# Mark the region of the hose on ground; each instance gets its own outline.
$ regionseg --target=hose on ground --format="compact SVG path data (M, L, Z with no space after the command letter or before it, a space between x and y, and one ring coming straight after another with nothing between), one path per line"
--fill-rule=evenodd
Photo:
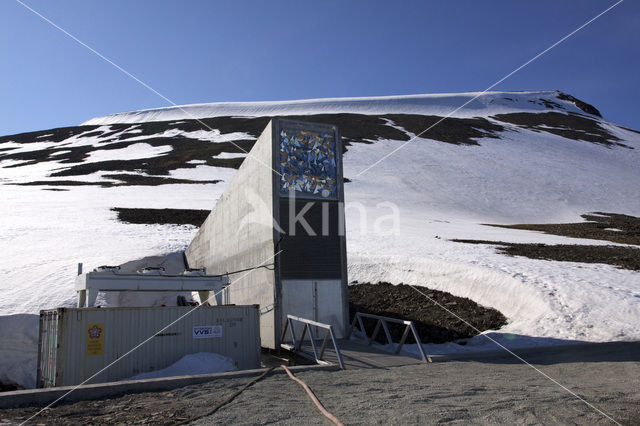
M290 378L302 386L305 390L309 396L312 401L323 415L336 425L339 426L344 426L344 424L332 414L328 412L309 387L301 380L295 377L291 372L285 365L280 365L286 372Z

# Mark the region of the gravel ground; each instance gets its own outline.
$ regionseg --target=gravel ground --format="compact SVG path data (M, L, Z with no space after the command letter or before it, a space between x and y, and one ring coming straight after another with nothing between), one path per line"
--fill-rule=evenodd
M474 362L448 362L450 363L396 367L385 371L369 370L326 372L305 372L295 375L307 383L329 411L346 424L431 424L435 423L474 424L609 424L613 423L526 365L498 365ZM558 365L544 367L544 371L623 424L638 424L640 420L639 363L604 363L595 365L579 363ZM299 386L283 375L276 375L258 383L213 415L195 423L201 425L214 423L243 425L276 423L283 424L329 424L319 413Z
M379 369L358 369L338 371L308 371L295 374L310 386L326 408L346 424L427 424L442 423L465 424L613 424L608 419L537 372L509 355L468 361L452 361ZM622 424L640 424L640 343L606 345L583 349L530 350L522 355L543 371ZM144 393L97 401L87 401L55 407L37 418L36 423L55 424L131 424L135 423L172 424L203 413L251 380L245 377L185 387L168 392ZM319 413L300 386L283 374L271 374L249 388L214 414L191 424L213 424L330 424ZM35 407L0 411L0 420L18 422L36 412Z

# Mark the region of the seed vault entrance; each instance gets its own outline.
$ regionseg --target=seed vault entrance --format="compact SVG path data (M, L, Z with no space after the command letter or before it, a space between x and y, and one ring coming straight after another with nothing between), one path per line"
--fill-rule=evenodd
M209 273L223 273L257 267L241 274L232 275L225 299L231 304L260 304L262 346L277 348L286 316L290 314L333 325L338 337L344 335L348 319L348 308L342 160L342 147L338 129L331 125L280 119L273 119L257 141L185 253L190 267L206 267Z

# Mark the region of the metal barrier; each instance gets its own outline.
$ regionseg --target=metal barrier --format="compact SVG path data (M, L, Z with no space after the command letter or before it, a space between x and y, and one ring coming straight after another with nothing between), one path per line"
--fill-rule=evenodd
M303 355L312 356L300 350L306 334L307 330L309 331L310 340L313 351L313 359L319 364L330 364L323 360L324 353L330 336L337 356L339 365L343 370L345 368L341 353L338 347L332 325L321 323L287 314L287 319L283 331L281 341L285 340L287 329L289 329L293 345L285 344L281 344L281 347ZM325 329L325 335L319 353L316 346L316 338L313 326ZM299 322L304 324L300 338L297 339L293 324L294 321Z
M346 337L349 338L354 330L360 333L368 345L372 345L379 332L381 327L384 331L388 344L392 344L393 342L386 322L392 322L406 325L400 341L394 352L395 354L399 353L407 338L410 331L412 332L417 344L418 349L424 362L428 362L427 357L423 350L422 345L414 325L412 321L403 320L387 317L357 312L352 322ZM372 335L371 337L368 336L362 320L363 317L378 320ZM356 322L360 327L359 331L356 327Z

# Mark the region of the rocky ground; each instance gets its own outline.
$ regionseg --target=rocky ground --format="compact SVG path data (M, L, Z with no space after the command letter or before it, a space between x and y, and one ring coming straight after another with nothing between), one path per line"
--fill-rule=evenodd
M488 226L544 232L550 234L576 238L602 240L622 244L629 246L611 245L588 245L566 244L551 245L534 243L527 244L496 241L460 239L451 240L459 243L496 245L499 253L515 256L523 256L536 259L588 263L602 263L636 271L640 270L640 248L633 247L634 244L640 246L640 217L612 213L596 212L597 213L581 215L587 222L560 224L533 224L499 225L492 224Z
M6 392L11 391L18 390L21 388L17 385L13 384L9 384L1 382L0 383L0 392Z
M550 234L578 238L604 240L624 244L629 244L640 245L640 218L628 215L602 212L597 212L590 214L586 214L580 215L586 220L585 222L561 224L528 224L506 225L489 225L492 226L513 229L517 229L539 231Z
M533 243L529 244L519 243L510 243L498 241L472 240L456 239L454 241L463 243L496 245L499 253L515 256L523 256L534 259L562 261L567 262L596 263L613 265L622 268L633 270L640 270L640 249L634 247L599 245L552 245Z
M389 283L372 284L368 283L353 283L349 288L350 322L357 312L367 313L413 321L423 343L441 343L471 337L482 331L499 329L508 321L498 310L481 306L469 299L454 296L446 292L431 290L425 287L419 289L428 296L429 300L408 285L393 285ZM389 324L390 332L395 341L399 340L405 327L398 324ZM376 326L376 320L366 318L363 322L370 336ZM382 343L386 343L382 329L378 335L378 340ZM463 318L476 328L471 328L458 318ZM411 336L407 343L414 343ZM440 306L447 308L451 313L444 310Z
M209 214L210 210L180 209L158 209L136 208L125 208L115 207L110 210L116 211L118 220L125 223L140 224L168 224L201 226Z

